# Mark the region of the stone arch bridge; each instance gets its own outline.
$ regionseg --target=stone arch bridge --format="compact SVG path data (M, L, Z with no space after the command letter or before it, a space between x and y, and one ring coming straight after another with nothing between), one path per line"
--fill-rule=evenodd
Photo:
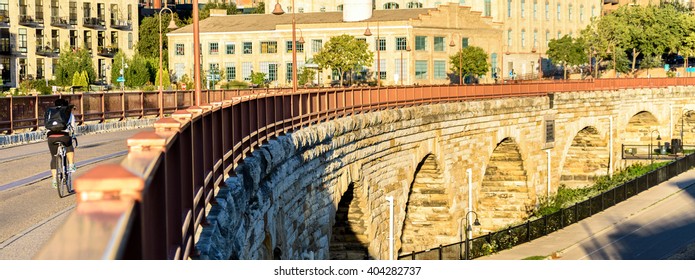
M695 142L694 86L687 86L693 79L623 79L554 84L534 84L451 87L444 86L316 91L238 98L230 102L178 111L154 124L156 129L128 139L129 155L120 165L98 166L76 180L78 207L37 258L77 258L212 259L389 259L389 196L394 198L394 249L397 254L460 241L464 212L475 210L481 223L474 234L481 234L524 220L538 203L539 199L555 192L561 184L578 189L589 184L597 176L607 175L631 163L622 159L622 145L649 145L658 135L662 142L683 136L686 145ZM80 246L65 245L78 239Z
M663 142L680 136L681 116L688 118L683 123L686 143L695 141L695 124L688 113L695 89L691 87L560 93L536 97L506 98L410 107L350 116L311 126L280 137L258 150L238 168L237 176L226 181L232 190L246 190L252 194L230 191L229 200L247 205L226 208L228 221L236 231L229 234L228 240L206 244L215 258L264 259L388 259L389 211L387 196L394 197L394 249L400 253L426 249L460 241L464 213L471 209L478 213L482 226L476 228L476 235L525 220L543 196L554 193L561 184L576 188L589 185L594 177L608 174L632 163L621 158L621 144L656 145L656 130Z

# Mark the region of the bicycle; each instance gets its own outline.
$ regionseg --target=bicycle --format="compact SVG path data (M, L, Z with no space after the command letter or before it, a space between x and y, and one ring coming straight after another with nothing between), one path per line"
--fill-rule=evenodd
M66 148L64 143L60 142L56 142L55 145L58 145L57 153L54 156L56 167L56 174L57 190L60 198L63 198L69 195L74 194L74 190L72 184L72 173L68 169L69 167L66 154L67 153ZM72 138L74 147L77 147L77 142L76 138Z

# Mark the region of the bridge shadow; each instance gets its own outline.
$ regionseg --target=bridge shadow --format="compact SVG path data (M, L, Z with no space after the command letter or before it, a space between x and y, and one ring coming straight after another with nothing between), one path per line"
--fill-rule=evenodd
M633 203L638 204L640 200L653 201L641 208L640 212L630 216L628 221L618 224L606 234L596 234L580 246L584 256L580 259L595 260L665 260L685 250L687 246L695 242L695 178L672 183L683 191L678 191L664 198L648 197L654 195L647 191L622 203ZM584 223L583 230L591 235L595 232ZM695 251L684 255L685 259L695 259Z
M374 259L369 255L368 248L369 240L367 240L366 229L364 222L364 214L360 208L361 200L358 194L360 189L355 183L351 183L339 203L337 208L329 247L331 260L363 260Z

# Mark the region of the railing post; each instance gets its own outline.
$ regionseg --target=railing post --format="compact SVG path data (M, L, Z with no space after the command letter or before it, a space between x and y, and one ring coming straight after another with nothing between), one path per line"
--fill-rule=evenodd
M121 116L122 120L125 120L126 116L126 105L125 99L126 97L124 92L122 92L120 93L121 97Z
M9 108L10 125L10 129L8 133L9 134L13 133L14 122L13 115L14 108L13 101L13 97L14 96L10 95Z
M39 105L39 96L37 95L35 95L34 109L35 115L35 130L38 130L39 124L39 114L38 110L39 108L38 103Z
M101 118L100 122L103 123L105 120L105 95L103 92L101 95L101 100L100 98L101 104Z
M440 244L438 248L438 252L439 260L442 260L443 259L443 255L442 244Z

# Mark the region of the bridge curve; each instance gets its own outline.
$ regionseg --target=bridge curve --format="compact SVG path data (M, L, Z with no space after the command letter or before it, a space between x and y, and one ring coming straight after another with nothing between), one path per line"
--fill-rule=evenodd
M449 204L444 212L451 217L436 235L439 242L460 239L460 219L467 209L480 207L486 164L494 153L494 147L506 139L515 139L519 158L525 171L530 202L558 187L565 150L553 147L571 147L580 119L602 116L625 120L623 106L635 106L646 96L661 93L658 99L648 99L659 105L658 111L673 104L682 105L692 96L693 88L664 86L685 84L689 79L661 79L602 80L561 84L502 85L490 86L330 90L255 97L177 112L155 124L156 132L137 136L129 140L130 154L120 166L101 166L76 181L79 199L78 210L38 258L94 258L108 252L112 258L289 259L329 259L329 242L337 208L342 196L352 183L362 187L357 191L369 211L363 211L366 228L368 257L387 259L388 210L383 197L393 195L396 201L396 229L406 221L405 208L416 180L416 167L434 157ZM57 242L68 235L91 236L100 255L84 255L56 250ZM106 230L99 236L88 230L74 232L69 229L99 222ZM114 247L107 247L103 239L110 234L118 239ZM575 105L585 102L605 102L593 109ZM619 123L613 131L613 145L620 143L618 132L622 127ZM487 231L500 226L506 222L490 222ZM131 235L112 235L129 228ZM649 86L656 89L619 90ZM469 183L465 171L474 169ZM612 170L622 164L613 159ZM574 127L575 133L566 133L566 127ZM550 160L550 171L546 166L546 154ZM474 191L469 193L466 187L470 182ZM405 245L396 238L397 249ZM102 205L117 205L107 211ZM179 181L192 182L193 188ZM619 150L609 155L614 159Z

